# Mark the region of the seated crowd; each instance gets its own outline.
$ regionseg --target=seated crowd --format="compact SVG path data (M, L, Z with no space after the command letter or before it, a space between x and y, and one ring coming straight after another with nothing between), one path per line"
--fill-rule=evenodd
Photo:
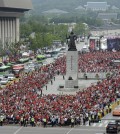
M25 125L29 122L32 126L43 123L45 127L47 124L55 125L59 125L61 126L70 124L70 122L75 122L75 124L85 123L91 116L91 119L100 119L100 112L103 117L104 115L104 109L106 106L110 107L110 104L117 100L116 91L119 91L120 83L119 66L115 68L110 65L111 60L120 58L120 52L97 52L93 53L88 53L80 55L79 62L79 70L84 71L92 71L90 72L99 71L110 71L115 69L119 69L111 78L100 81L95 85L91 85L91 86L76 93L76 95L60 95L52 94L46 95L42 93L42 89L55 75L60 74L64 75L66 70L65 63L66 59L65 57L57 59L55 62L42 67L38 70L34 71L30 74L26 74L17 81L10 85L7 85L4 89L0 91L0 108L1 112L6 116L5 122L8 123L12 122L16 123L20 123ZM38 94L38 91L40 91L41 95ZM48 89L49 91L49 86Z

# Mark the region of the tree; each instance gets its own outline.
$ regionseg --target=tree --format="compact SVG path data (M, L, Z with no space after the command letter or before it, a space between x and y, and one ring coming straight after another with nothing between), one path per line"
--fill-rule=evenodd
M74 29L74 32L79 35L82 35L86 33L86 28L84 24L83 23L79 23L78 25L77 23Z

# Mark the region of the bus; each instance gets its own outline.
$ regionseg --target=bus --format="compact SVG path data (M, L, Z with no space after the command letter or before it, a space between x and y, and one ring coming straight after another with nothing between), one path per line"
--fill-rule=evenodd
M22 58L18 60L18 63L25 63L29 61L29 58Z
M37 61L41 63L45 61L46 57L45 55L37 55L36 57Z
M12 71L16 78L19 78L17 77L21 76L22 72L23 74L24 68L24 64L17 64L12 66Z
M10 66L6 66L4 65L0 67L0 75L4 75L11 72L11 67Z

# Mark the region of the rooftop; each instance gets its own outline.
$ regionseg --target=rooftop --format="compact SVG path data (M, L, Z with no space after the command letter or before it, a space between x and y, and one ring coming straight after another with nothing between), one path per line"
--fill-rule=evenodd
M0 8L12 8L16 9L29 10L33 8L32 5L32 4L31 0L0 0Z
M87 6L86 4L85 7L90 8L106 8L110 6L106 4L108 3L106 2L87 2Z
M50 10L42 12L45 13L57 13L61 14L64 13L69 13L67 12L62 10L56 9L52 9Z

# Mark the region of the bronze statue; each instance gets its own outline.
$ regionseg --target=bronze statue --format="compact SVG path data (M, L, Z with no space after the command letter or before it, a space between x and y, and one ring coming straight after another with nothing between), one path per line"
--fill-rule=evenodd
M68 51L77 51L75 43L75 41L77 38L77 36L72 32L74 31L72 31L69 36L69 37L66 38L71 40L68 42Z

